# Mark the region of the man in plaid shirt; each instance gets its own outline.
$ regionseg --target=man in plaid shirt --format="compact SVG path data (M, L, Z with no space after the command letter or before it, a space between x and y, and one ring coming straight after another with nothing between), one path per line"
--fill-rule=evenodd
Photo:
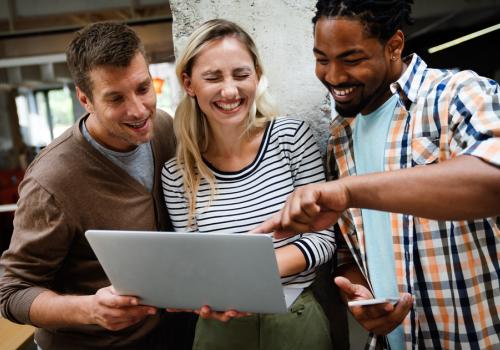
M378 1L319 0L314 20L315 38L316 74L334 97L337 114L331 124L331 138L328 146L330 182L302 187L292 194L283 210L253 231L274 233L278 237L325 228L337 222L345 248L339 247L335 282L342 291L345 301L368 299L375 297L399 297L398 303L351 307L351 312L361 325L372 333L368 343L369 347L453 349L500 349L500 263L500 88L496 82L467 71L457 73L429 68L417 55L401 58L405 38L401 29L402 21L409 21L411 1L394 0Z

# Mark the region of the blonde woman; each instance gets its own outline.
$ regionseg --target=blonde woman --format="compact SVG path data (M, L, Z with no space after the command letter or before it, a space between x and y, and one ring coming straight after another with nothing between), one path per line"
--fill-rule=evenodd
M267 90L267 83L256 47L249 35L237 25L225 20L212 20L205 23L192 34L184 51L177 61L177 75L186 93L175 114L174 127L178 142L177 156L165 164L162 175L164 193L170 217L176 230L205 232L228 231L236 234L249 231L281 208L289 194L297 187L308 183L324 181L324 172L319 152L309 128L303 121L290 118L276 118L277 112ZM225 313L212 313L206 305L199 312L199 316L193 349L331 349L328 321L309 288L315 277L315 269L332 257L335 248L333 230L305 234L274 242L278 266L284 287L297 290L300 294L287 314L246 315L232 310ZM220 322L232 317L231 322Z

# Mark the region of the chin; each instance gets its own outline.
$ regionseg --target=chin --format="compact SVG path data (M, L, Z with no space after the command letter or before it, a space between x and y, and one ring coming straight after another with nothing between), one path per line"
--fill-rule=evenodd
M361 109L356 106L344 108L337 105L335 105L335 109L339 115L345 118L349 118L357 116L360 113Z

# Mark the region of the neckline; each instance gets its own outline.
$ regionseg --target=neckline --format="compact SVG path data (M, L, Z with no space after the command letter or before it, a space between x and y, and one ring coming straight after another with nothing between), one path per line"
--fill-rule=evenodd
M257 168L266 152L269 141L270 135L270 131L274 122L274 120L267 124L265 131L256 156L252 162L248 165L239 170L235 171L224 171L220 170L213 165L206 159L203 156L203 161L209 168L214 174L217 179L229 179L233 180L241 178L246 176L250 174Z

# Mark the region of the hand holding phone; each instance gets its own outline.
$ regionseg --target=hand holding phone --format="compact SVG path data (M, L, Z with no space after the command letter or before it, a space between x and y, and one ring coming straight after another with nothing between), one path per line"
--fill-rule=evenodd
M376 305L379 304L390 303L394 305L398 302L399 298L375 298L373 299L367 299L361 300L349 301L348 304L349 307L360 306Z

